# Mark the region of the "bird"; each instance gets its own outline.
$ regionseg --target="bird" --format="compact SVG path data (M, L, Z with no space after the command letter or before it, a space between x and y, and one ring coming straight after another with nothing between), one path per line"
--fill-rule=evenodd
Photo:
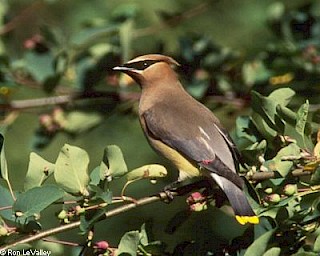
M234 212L236 220L243 225L247 223L258 224L260 219L253 211L243 190L245 181L237 174L237 167L239 163L238 152L234 143L229 135L216 116L205 106L190 95L183 87L174 68L181 65L171 57L159 54L147 54L135 58L121 65L114 67L113 70L122 72L130 76L141 87L141 94L139 102L139 118L142 129L151 147L158 153L172 162L179 172L178 182L195 177L202 176L206 177L220 188L226 196Z

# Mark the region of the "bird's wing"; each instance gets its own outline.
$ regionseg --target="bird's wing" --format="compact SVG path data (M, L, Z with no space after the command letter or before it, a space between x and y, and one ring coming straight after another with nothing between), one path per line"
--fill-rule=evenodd
M204 116L198 116L198 112L192 113L193 108L187 109L182 109L186 112L181 113L181 108L175 108L175 104L168 105L159 103L143 113L142 115L148 134L154 139L159 140L177 151L203 168L231 180L234 184L241 188L243 187L243 180L236 174L232 150L234 145L226 133L211 120L212 112L207 116L211 117L204 120Z
M241 159L241 155L232 139L228 133L224 128L219 126L216 123L215 125L216 127L219 132L224 139L228 146L232 154L234 161L240 163ZM238 165L235 165L236 169L238 170Z

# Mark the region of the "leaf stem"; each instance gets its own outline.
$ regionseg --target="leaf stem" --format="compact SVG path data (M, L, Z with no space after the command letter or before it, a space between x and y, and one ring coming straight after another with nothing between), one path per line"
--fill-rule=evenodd
M13 200L16 201L16 197L15 196L10 182L9 179L4 180L6 181L9 191Z

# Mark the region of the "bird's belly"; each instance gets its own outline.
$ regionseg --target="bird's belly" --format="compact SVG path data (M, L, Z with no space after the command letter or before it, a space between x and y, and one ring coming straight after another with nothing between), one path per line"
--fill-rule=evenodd
M187 159L177 151L176 150L171 148L162 142L157 140L150 140L150 144L151 144L153 148L174 164L176 168L180 171L179 180L183 180L189 178L200 176L200 171L194 163Z

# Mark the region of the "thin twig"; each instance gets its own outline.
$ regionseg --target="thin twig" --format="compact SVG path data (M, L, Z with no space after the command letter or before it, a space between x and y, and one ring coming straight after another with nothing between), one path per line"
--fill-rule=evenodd
M24 25L27 17L34 14L35 13L37 13L36 9L38 9L43 5L43 1L36 1L29 6L23 10L16 16L3 26L0 30L0 35L3 35L13 30L19 25Z
M71 242L54 239L48 238L43 238L42 240L46 242L54 243L64 245L75 247L80 246L78 243Z
M4 207L0 207L0 211L8 210L13 208L13 206L2 206Z

